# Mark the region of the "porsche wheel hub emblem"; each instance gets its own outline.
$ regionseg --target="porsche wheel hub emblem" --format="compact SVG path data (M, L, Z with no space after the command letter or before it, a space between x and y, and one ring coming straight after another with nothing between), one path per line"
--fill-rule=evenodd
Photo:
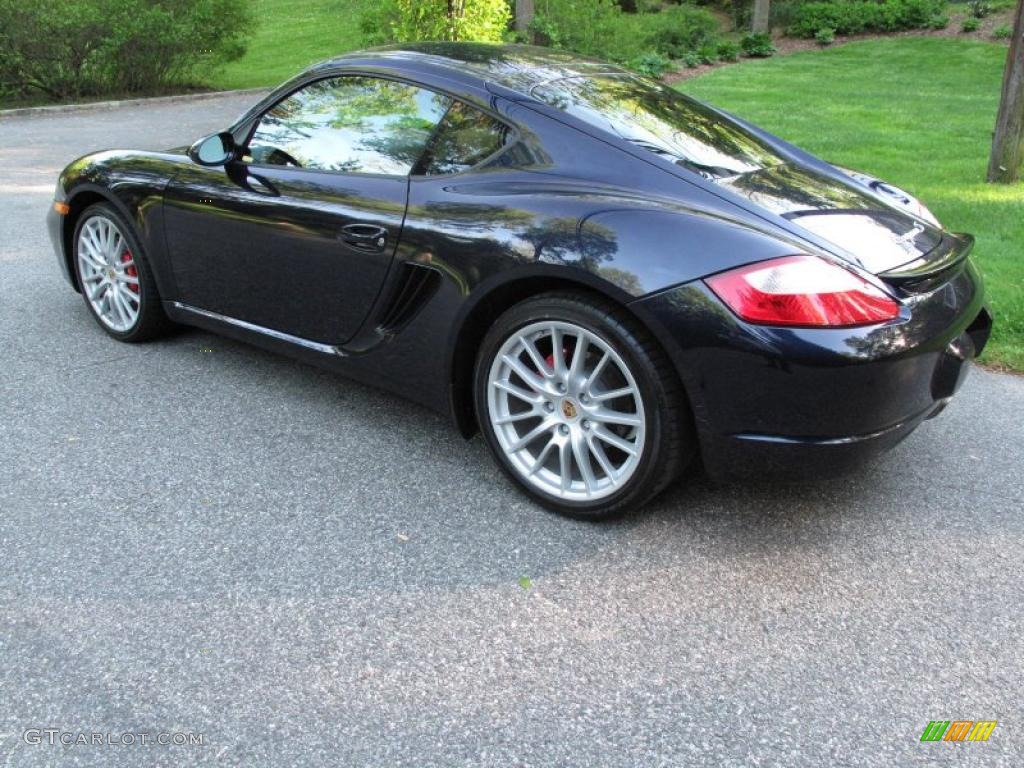
M577 408L573 402L569 400L563 400L561 408L564 417L570 420L576 418L578 412Z

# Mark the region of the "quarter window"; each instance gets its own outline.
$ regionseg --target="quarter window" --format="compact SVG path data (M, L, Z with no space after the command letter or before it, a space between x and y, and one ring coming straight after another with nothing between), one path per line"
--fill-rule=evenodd
M463 103L455 101L442 121L436 135L428 148L420 167L425 175L434 175L458 173L473 167L505 146L510 137L510 130L506 125Z
M282 100L262 117L249 143L248 153L254 163L353 173L408 175L422 155L436 127L452 104L449 97L405 83L366 77L339 77L315 81Z

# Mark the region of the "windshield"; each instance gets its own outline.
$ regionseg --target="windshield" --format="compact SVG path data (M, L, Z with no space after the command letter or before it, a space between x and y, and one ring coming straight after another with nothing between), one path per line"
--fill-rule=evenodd
M595 76L561 78L534 86L530 91L533 97L681 165L712 179L732 177L784 164L785 160L752 134L703 105L671 89L628 74L609 73Z

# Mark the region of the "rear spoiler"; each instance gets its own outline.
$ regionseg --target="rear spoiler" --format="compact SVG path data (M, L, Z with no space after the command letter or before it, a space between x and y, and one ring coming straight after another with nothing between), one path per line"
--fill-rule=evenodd
M878 277L894 285L910 287L915 283L940 277L957 268L966 260L972 249L975 241L971 234L944 234L942 241L931 251L915 260L894 269L878 274Z

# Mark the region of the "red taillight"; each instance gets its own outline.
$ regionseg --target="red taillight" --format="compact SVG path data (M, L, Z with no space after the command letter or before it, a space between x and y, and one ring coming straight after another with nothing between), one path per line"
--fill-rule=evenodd
M821 326L838 327L871 324L887 321L899 316L899 305L881 290L844 268L813 256L796 255L745 266L710 277L706 281L715 294L745 321L761 324L795 326Z

